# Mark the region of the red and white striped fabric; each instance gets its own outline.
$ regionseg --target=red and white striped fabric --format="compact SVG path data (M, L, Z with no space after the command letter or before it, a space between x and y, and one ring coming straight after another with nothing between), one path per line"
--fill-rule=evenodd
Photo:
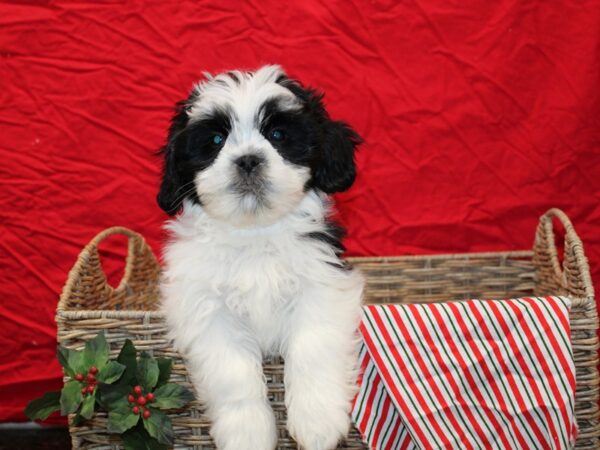
M472 300L463 302L405 305L366 305L360 329L362 336L360 390L355 400L352 414L355 423L372 449L489 449L566 450L573 446L576 434L574 410L575 371L570 340L569 310L571 300L561 297L547 297L489 301Z

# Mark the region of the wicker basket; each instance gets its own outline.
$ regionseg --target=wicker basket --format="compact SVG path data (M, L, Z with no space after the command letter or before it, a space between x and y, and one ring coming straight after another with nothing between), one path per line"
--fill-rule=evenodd
M582 244L566 215L554 208L540 218L533 251L376 258L351 258L351 262L367 275L366 302L379 303L429 302L469 298L505 298L536 295L569 295L573 301L571 316L572 338L577 374L576 414L579 426L577 449L600 449L598 352L598 321L589 271ZM104 230L84 248L70 273L57 307L58 341L69 348L79 349L102 329L105 333L114 357L126 338L132 339L138 349L174 359L174 369L170 380L190 386L184 363L165 338L165 321L157 310L159 266L151 250L141 236L127 229L117 227ZM193 402L190 407L171 414L176 437L176 448L214 448L209 432L210 423L203 414L199 404ZM116 289L108 285L100 263L97 247L102 240L114 234L124 234L129 237L129 250L124 278ZM118 437L106 433L107 419L105 414L99 413L82 427L70 426L73 449L120 449ZM297 448L286 432L282 360L266 360L264 366L272 406L277 418L280 449ZM564 263L559 262L553 230L553 218L559 218L565 229ZM340 449L367 449L361 442L357 431L353 430Z

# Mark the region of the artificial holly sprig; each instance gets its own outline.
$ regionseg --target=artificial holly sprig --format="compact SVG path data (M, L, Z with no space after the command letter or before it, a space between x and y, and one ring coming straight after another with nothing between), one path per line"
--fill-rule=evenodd
M193 394L183 386L173 383L168 383L172 368L172 361L165 358L154 358L144 352L136 359L136 350L131 341L126 341L116 361L125 366L125 370L119 382L113 385L104 385L100 387L99 400L108 412L108 431L122 434L123 441L126 449L164 449L173 444L174 434L170 418L160 410L182 408L193 399Z
M109 351L103 332L87 343L83 351L74 351L61 346L58 350L57 356L68 378L62 391L51 392L29 403L25 412L32 420L43 420L55 411L60 410L62 415L76 413L75 423L79 424L84 420L90 419L97 408L108 412L108 431L121 434L126 450L165 450L173 444L174 435L171 420L162 410L182 408L193 399L193 394L183 386L173 383L168 383L172 368L172 360L164 358L154 358L143 351L138 359L136 348L130 340L126 340L116 361L109 361Z
M62 415L76 413L75 422L79 423L84 419L92 418L96 404L96 388L99 383L108 385L117 381L125 370L125 366L115 361L109 361L109 350L103 331L94 338L86 343L83 351L72 350L60 345L57 351L57 357L64 370L65 374L68 378L62 390L48 393L38 399L31 401L25 409L25 413L31 420L44 420L54 412L60 410Z

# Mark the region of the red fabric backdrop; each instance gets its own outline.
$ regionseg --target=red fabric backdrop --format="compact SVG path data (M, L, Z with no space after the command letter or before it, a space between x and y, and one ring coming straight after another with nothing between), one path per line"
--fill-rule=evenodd
M538 216L551 206L561 207L571 216L584 242L596 281L600 279L600 2L587 0L411 1L302 1L293 7L281 0L142 2L29 1L0 3L0 226L0 421L22 420L26 400L60 384L60 369L55 360L55 308L62 285L80 249L101 229L118 223L144 233L156 251L160 249L164 216L155 203L161 161L153 153L163 142L174 102L184 97L203 71L256 67L264 63L281 63L292 76L324 90L331 115L349 121L367 140L358 157L360 174L353 190L338 197L339 217L349 230L347 246L352 255L380 255L530 248ZM108 251L113 262L123 257L123 247Z

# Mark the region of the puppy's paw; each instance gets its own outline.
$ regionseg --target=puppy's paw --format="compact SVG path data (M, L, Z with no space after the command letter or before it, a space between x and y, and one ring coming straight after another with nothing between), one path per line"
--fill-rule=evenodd
M219 450L273 450L277 443L277 432L275 418L269 406L262 401L242 404L235 404L221 407L213 419L213 425L211 429L211 434L216 445Z
M311 405L307 398L299 400L292 401L288 408L288 418L287 425L289 433L297 442L303 450L330 450L335 448L341 439L347 435L350 425L350 419L347 408L319 407L315 404Z

